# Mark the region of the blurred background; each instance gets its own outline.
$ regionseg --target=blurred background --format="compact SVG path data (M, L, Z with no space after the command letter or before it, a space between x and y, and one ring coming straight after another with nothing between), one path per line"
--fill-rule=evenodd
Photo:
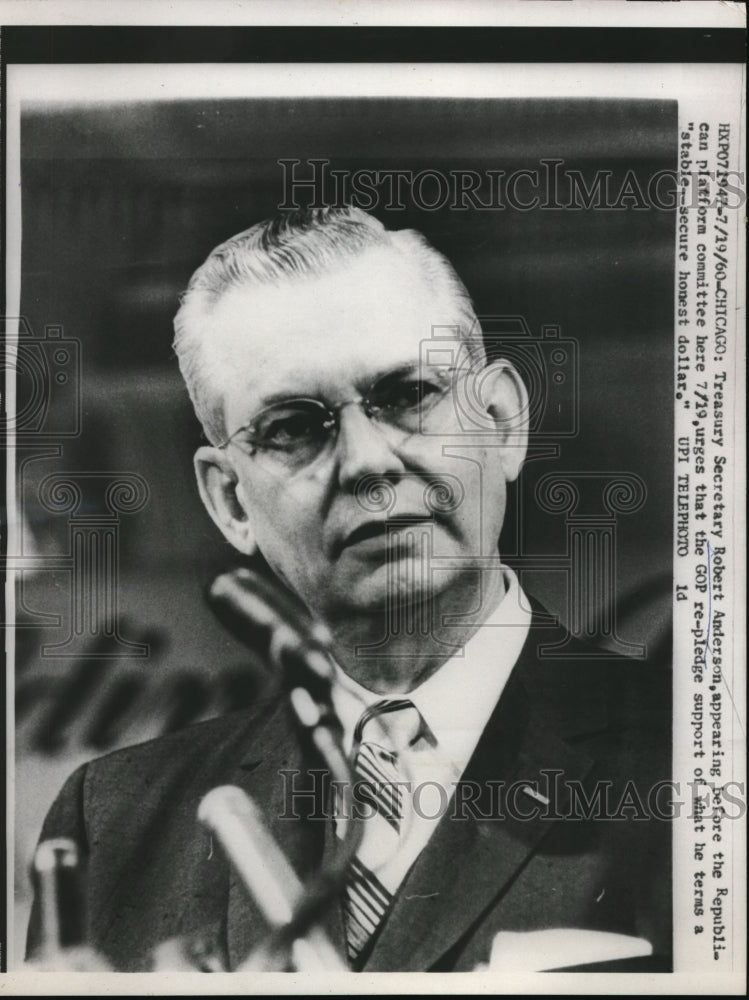
M560 159L592 186L599 171L609 171L615 193L631 170L645 192L654 173L676 167L676 103L663 101L314 99L208 100L26 107L22 116L22 313L25 320L26 368L18 360L19 406L35 410L33 364L43 355L53 376L35 433L19 442L18 488L24 516L23 571L19 573L16 672L17 935L23 937L28 900L26 869L44 813L67 773L89 757L250 703L262 683L261 665L221 629L204 603L204 587L235 558L200 505L193 479L191 455L201 440L170 346L178 295L209 250L230 235L274 213L285 194L279 158L325 158L335 170L538 170L542 158ZM428 212L406 195L404 208L373 210L390 228L418 228L451 259L474 297L478 314L506 317L512 337L541 340L543 326L559 327L559 336L575 342L564 370L564 389L538 425L540 445L528 463L509 513L500 551L519 568L524 586L564 620L569 616L565 515L543 510L534 499L537 482L551 473L627 472L643 480L646 494L640 510L618 518L615 577L619 637L630 643L668 644L672 550L673 213L624 201L618 208L459 211L446 206ZM98 607L86 607L91 621L70 640L73 589L85 585L70 572L71 546L75 537L110 537L120 628L114 641L96 627ZM131 513L106 506L106 485L120 473L135 474L145 486ZM50 475L76 482L82 491L75 511L50 501ZM556 435L559 409L579 416L575 433ZM548 355L535 345L528 367L549 376ZM590 513L602 512L600 489L591 478Z

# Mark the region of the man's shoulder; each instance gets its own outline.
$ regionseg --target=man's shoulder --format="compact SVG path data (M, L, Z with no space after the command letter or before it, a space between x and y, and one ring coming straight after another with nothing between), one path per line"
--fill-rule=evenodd
M528 688L536 698L548 704L549 710L575 715L579 712L589 713L594 705L603 710L609 725L643 728L663 728L666 719L670 719L672 680L670 660L667 650L660 648L646 648L637 656L622 655L571 634L561 626L551 627L538 624L539 616L535 616L518 666Z
M281 699L277 693L257 702L252 708L204 721L156 738L119 749L89 762L81 768L86 791L99 791L104 788L129 792L129 797L137 797L139 793L152 798L154 790L200 782L202 776L210 781L219 772L238 766L279 710Z

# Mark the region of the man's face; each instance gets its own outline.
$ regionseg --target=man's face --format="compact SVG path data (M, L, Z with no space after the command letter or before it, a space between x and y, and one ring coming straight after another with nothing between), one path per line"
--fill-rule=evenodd
M381 610L388 597L418 601L430 591L457 585L475 556L494 554L504 514L507 471L498 438L454 437L462 433L451 393L446 395L435 418L439 428L451 436L452 454L443 454L444 434L385 433L354 404L341 409L337 442L306 467L291 472L250 455L248 446L230 442L224 454L233 467L237 483L236 495L258 546L272 568L315 614L329 620L354 612ZM279 399L316 398L332 406L360 396L379 375L419 363L422 343L431 339L433 325L447 326L454 318L454 307L436 295L416 269L396 252L377 248L344 263L328 275L269 286L229 289L211 312L212 348L222 362L226 429L229 434L246 425L263 408ZM444 513L430 509L428 486L443 477L458 478L466 496L455 510ZM375 477L391 485L393 501L387 510L374 511L356 495L363 477ZM397 550L388 540L385 518L409 518L417 527L410 542L402 531ZM455 558L430 574L423 532L432 534L431 559Z

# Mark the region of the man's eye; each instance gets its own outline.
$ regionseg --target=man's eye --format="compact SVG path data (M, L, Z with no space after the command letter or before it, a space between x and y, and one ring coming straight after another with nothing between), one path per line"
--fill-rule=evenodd
M267 416L256 424L254 436L257 443L265 447L283 449L318 438L324 433L323 423L319 414L301 409L297 410L290 409L280 411Z
M442 385L434 379L416 378L408 378L399 380L379 387L373 397L373 402L379 409L398 409L403 410L416 409L438 397L443 391Z

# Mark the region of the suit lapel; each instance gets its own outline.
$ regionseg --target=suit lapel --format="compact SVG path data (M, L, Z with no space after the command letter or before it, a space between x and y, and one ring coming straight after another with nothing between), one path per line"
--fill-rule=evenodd
M460 783L481 790L473 815L468 805L459 819L447 813L403 882L365 966L364 971L421 970L430 968L508 888L553 826L555 813L564 813L564 782L549 784L548 775L563 771L564 781L583 779L593 765L592 759L570 746L565 737L605 729L605 707L591 691L581 704L580 678L572 676L569 661L540 661L536 655L537 643L554 641L548 629L531 629L520 657ZM271 833L303 881L337 850L337 841L331 819L289 819L287 792L291 776L284 779L281 772L294 772L297 789L311 780L310 755L302 748L285 699L281 700L253 740L231 780L253 797L266 816ZM269 928L232 871L228 900L226 929L230 968L235 968L266 935ZM526 820L514 818L501 790L514 790L516 810L531 812L537 801L520 789L527 784L551 800L538 817ZM330 906L322 924L342 955L345 937L340 906Z
M346 938L342 898L342 894L338 899L328 906L321 921L322 928L335 948L345 961L346 949ZM325 824L324 847L322 865L328 871L340 849L341 842L336 834L334 821L330 818Z
M539 662L535 655L538 634L532 629L520 658L466 770L456 794L467 802L469 786L481 789L474 816L467 807L455 819L449 809L405 879L364 967L364 971L415 971L429 969L508 888L554 824L554 816L565 811L565 786L548 775L562 770L565 781L584 778L594 761L568 745L555 721L565 717L564 692L573 688L563 677L565 666L558 663L550 667ZM600 727L601 704L586 703L585 729ZM550 799L548 808L522 789L527 785ZM532 819L517 819L519 813L532 814L534 809L542 814ZM503 787L510 797L500 794Z
M289 796L290 789L309 791L315 782L320 789L319 778L310 767L310 756L305 754L284 698L251 744L231 780L246 792L260 807L272 836L303 882L320 867L329 819L293 818L293 811L309 809L312 801L309 796L300 796L295 806ZM226 925L227 944L230 968L234 969L269 932L268 926L232 868L230 878Z

